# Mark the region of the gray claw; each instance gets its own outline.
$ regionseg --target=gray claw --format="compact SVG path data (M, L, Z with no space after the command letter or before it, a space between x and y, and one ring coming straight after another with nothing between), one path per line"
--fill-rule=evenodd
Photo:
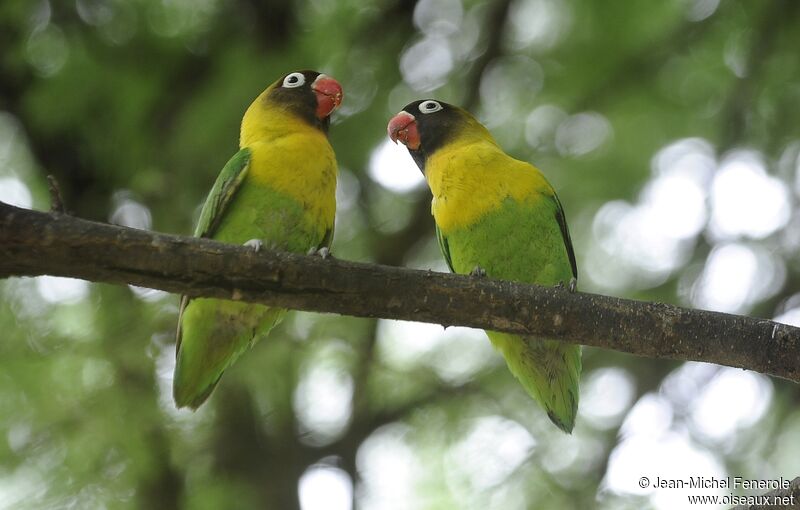
M263 241L259 239L251 239L244 243L244 246L251 248L257 253L261 251L263 249L264 245Z
M320 257L325 260L331 257L330 251L328 247L323 246L318 249L312 247L307 253L307 255L313 256L315 255Z
M477 265L476 265L470 273L469 273L471 276L481 278L486 277L487 274L485 270L481 267Z
M562 289L566 288L570 293L575 293L577 289L577 280L575 277L571 277L570 280L566 286L563 280L558 282L555 287L559 289Z

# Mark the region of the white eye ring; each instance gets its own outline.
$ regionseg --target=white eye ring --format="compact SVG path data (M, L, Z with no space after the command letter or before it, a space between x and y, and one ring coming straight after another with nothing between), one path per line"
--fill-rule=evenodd
M285 88L295 88L304 85L305 81L305 76L300 72L293 72L285 77L282 86Z
M419 104L419 111L424 114L428 114L433 113L439 111L443 109L442 105L438 102L434 100L426 100Z

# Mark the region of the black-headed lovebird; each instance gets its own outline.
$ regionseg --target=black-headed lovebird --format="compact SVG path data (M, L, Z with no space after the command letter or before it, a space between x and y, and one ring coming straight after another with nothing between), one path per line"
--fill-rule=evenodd
M536 167L506 155L486 128L465 110L439 101L429 99L412 102L389 121L388 130L391 140L403 143L424 175L433 195L432 208L439 245L451 271L458 273L484 274L494 278L544 285L568 285L573 291L577 277L577 267L564 212L553 188ZM572 432L578 405L581 364L581 347L546 339L528 338L491 331L485 331L493 344L503 354L510 370L526 390L546 411L553 423L566 432Z
M330 114L342 103L342 88L335 79L314 71L297 71L281 77L258 96L245 112L241 125L239 151L225 165L213 186L202 209L195 235L229 243L246 244L258 250L262 246L293 252L325 251L331 244L334 228L337 165L334 152L327 138ZM209 397L225 369L260 337L266 335L283 317L285 310L229 300L183 297L181 304L177 335L177 356L173 385L173 396L177 406L196 409Z

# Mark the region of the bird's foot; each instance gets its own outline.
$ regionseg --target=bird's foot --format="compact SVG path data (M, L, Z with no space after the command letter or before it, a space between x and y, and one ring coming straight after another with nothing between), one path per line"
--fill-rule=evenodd
M569 282L565 287L564 281L559 281L554 287L561 289L566 288L571 293L575 293L577 289L577 280L575 277L571 277Z
M485 269L478 265L477 264L469 274L474 277L483 278L487 276Z
M307 255L312 256L318 256L324 260L326 260L329 258L333 258L328 247L323 246L317 249L313 247L308 250Z
M262 240L253 238L249 240L244 243L244 246L251 248L257 253L261 251L264 247L264 243Z
M280 245L274 241L270 240L264 241L260 239L254 238L244 243L244 246L251 248L257 253L261 252L265 249L276 251L280 251L281 249Z

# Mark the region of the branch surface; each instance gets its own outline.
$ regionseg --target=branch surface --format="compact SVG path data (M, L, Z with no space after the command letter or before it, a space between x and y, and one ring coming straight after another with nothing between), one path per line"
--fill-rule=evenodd
M56 212L48 213L22 209L0 202L0 277L50 275L80 278L97 282L143 286L180 294L241 300L294 309L365 317L397 319L473 327L554 339L656 358L702 361L742 368L800 382L800 328L755 318L683 308L659 303L651 303L489 279L353 262L265 250L257 253L246 247L189 237L176 236L87 221Z

